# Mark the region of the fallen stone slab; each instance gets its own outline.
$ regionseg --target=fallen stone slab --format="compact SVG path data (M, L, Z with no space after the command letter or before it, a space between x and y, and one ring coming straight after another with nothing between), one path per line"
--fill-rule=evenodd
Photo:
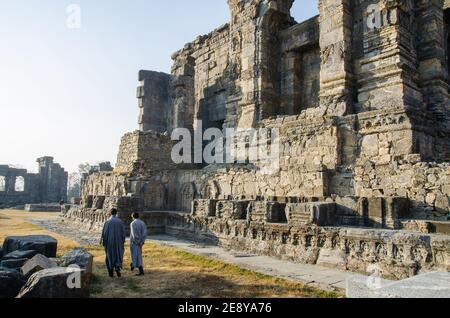
M33 250L16 250L6 255L2 258L3 261L6 260L28 259L30 259L34 257L37 253L37 251Z
M28 278L35 273L45 269L54 268L58 266L56 261L48 258L45 256L41 254L37 254L31 259L26 261L21 268L21 272L24 276Z
M4 254L7 254L17 250L33 250L48 257L56 257L57 245L57 240L50 236L42 235L34 235L30 236L11 236L6 238L3 245Z
M62 205L54 203L56 204L29 204L25 205L25 210L29 212L61 212L61 206Z
M60 266L64 267L68 267L72 265L76 265L82 269L86 270L86 273L91 274L92 274L93 260L93 255L88 252L83 248L78 248L69 252L62 257Z
M59 267L55 268L45 269L34 274L30 277L17 296L17 298L89 298L89 278L83 269Z
M450 273L446 272L433 272L420 275L407 279L399 281L392 281L360 275L355 275L349 278L347 282L347 297L350 298L450 298Z
M20 269L28 260L28 258L22 258L20 259L14 259L4 260L0 262L0 267L11 269Z
M19 292L24 285L26 281L24 277L17 271L9 269L1 268L0 266L0 298L14 298Z

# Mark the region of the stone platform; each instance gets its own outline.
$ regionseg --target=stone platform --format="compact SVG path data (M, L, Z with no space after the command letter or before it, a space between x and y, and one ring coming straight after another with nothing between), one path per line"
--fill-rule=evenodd
M194 243L186 240L179 239L166 235L156 235L151 237L150 241L160 244L177 248L192 254L213 258L227 263L236 265L243 268L266 275L273 276L285 279L303 282L307 285L317 287L324 290L342 292L346 289L346 280L353 275L353 273L324 267L316 265L298 264L265 256L259 256L254 254L246 253L233 252L217 246L211 245Z
M348 279L347 290L347 297L352 298L439 298L450 298L450 272L432 272L396 282L387 280L372 278L360 275L353 276Z
M242 253L230 251L215 245L203 243L199 243L163 234L150 235L149 241L159 244L176 248L192 254L199 255L212 258L266 275L302 282L310 286L317 287L324 290L340 292L345 292L346 279L355 274L354 273L315 265L299 264L266 256L260 256L249 253ZM54 232L68 237L78 242L83 246L99 244L100 239L100 234L96 231L89 231L69 223L65 223L52 220L35 220L31 222Z
M152 235L165 235L206 244L216 245L241 253L272 257L300 264L318 265L330 268L367 274L368 267L377 263L384 278L398 280L414 276L420 273L441 270L448 270L450 237L443 234L431 234L402 230L393 230L345 226L319 226L309 223L297 223L290 220L279 221L269 220L252 220L254 211L244 219L223 216L219 213L212 215L167 211L141 212L141 219L145 221ZM83 209L73 209L66 214L64 219L80 228L98 231L106 219L107 212L91 211ZM130 218L127 213L119 216L129 225Z

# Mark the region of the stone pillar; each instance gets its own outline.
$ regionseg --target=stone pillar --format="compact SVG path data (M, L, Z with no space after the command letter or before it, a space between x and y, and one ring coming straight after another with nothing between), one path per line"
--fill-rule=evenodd
M276 1L262 1L258 8L258 16L257 20L256 45L257 58L255 66L255 73L257 77L255 80L256 86L256 90L255 94L257 105L257 119L261 120L278 114L281 100L280 98L279 83L280 79L279 74L279 64L281 61L280 45L278 34L280 30L289 26L291 21L290 10L294 0L278 0Z
M191 55L191 51L189 47L174 54L172 57L174 64L172 68L172 75L170 83L170 100L172 107L172 111L169 113L169 117L168 121L169 125L168 129L170 133L174 128L185 128L193 130L195 107L195 60Z
M415 43L417 21L415 20L414 9L408 1L389 1L379 0L378 2L367 4L361 7L363 23L362 40L360 44L362 54L359 64L358 87L358 112L370 111L380 109L408 108L419 109L423 106L423 98L418 85L419 80L417 55Z
M420 86L424 95L424 100L428 110L435 114L440 121L450 128L449 123L448 96L448 82L447 59L445 50L447 38L445 33L443 9L444 4L444 0L416 0L417 10L417 16L419 28L417 31L418 39L418 56L420 63L419 71L420 73Z
M257 82L255 78L255 66L257 62L256 33L256 24L257 6L256 2L237 0L228 0L231 13L230 32L230 42L229 49L231 69L229 74L236 79L236 84L237 88L233 95L229 96L228 108L234 106L236 107L236 126L241 127L251 127L255 124L256 108L256 92Z
M290 23L290 9L294 0L260 0L256 1L242 0L228 0L231 12L230 35L230 41L231 63L237 66L235 69L238 74L240 90L240 99L237 104L237 126L243 128L253 127L257 121L276 114L276 108L279 107L280 99L278 85L278 64L280 60L279 49L277 42L277 35L279 31Z
M13 173L9 173L6 177L6 192L7 194L11 194L15 193L15 189L16 175Z
M325 107L328 115L344 115L350 113L353 99L353 95L352 50L352 15L350 5L350 0L319 0L320 21L320 44L322 61L321 72L320 105Z
M160 133L164 133L167 129L168 123L169 97L169 87L170 75L163 73L141 70L139 73L139 79L140 85L137 90L137 97L139 101L139 107L140 111L139 118L139 131L152 131Z
M301 78L300 74L301 62L301 53L293 51L288 51L283 58L283 71L282 78L284 79L281 84L281 102L279 114L282 115L291 115L299 113L299 109L298 109L301 105Z

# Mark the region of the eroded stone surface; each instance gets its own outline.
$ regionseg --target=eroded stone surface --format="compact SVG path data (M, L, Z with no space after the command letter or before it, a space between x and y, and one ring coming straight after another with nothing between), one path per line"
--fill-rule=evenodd
M34 255L38 253L42 254L48 257L56 257L57 245L57 240L50 236L44 235L32 235L30 236L12 236L5 238L3 245L4 250L4 254L6 254L17 251L16 253L21 253L24 251L35 251L35 254L30 257L29 258L33 257Z
M17 259L12 259L2 260L0 263L0 267L11 269L20 269L28 260L28 258L19 258Z
M58 265L55 261L48 258L41 254L36 254L33 258L29 260L21 267L21 271L22 273L25 277L29 277L35 273L42 270L57 267Z
M396 282L366 276L356 275L349 278L347 284L347 297L352 298L418 298L422 299L433 298L441 298L446 299L450 298L450 273L446 272L433 272Z
M16 298L89 298L89 282L84 270L69 268L58 267L56 268L45 269L34 274L29 278L27 282L22 288ZM69 283L76 284L77 280L77 276L80 277L80 288L75 288L76 286Z
M71 251L64 255L61 259L61 264L59 264L63 267L68 267L72 265L75 265L82 269L83 269L87 272L85 273L91 274L92 272L93 260L93 255L88 252L83 248L78 248Z
M25 283L24 277L17 271L9 269L0 268L0 298L15 298L18 293L22 287Z
M3 260L11 260L26 259L30 259L35 256L38 252L35 250L16 250L12 252L5 255L2 259Z

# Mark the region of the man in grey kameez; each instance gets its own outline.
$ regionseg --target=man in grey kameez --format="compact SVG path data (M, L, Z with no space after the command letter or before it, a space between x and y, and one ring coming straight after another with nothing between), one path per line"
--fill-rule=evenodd
M117 210L112 208L110 212L111 216L110 219L105 223L103 228L101 242L105 249L106 255L106 264L108 271L110 277L114 277L114 271L116 271L117 276L121 278L121 270L123 266L124 246L126 237L124 224L117 216Z
M139 272L138 276L144 275L143 263L142 254L142 248L147 238L147 227L145 223L140 219L138 213L133 213L132 215L133 221L130 226L131 233L130 236L130 245L132 261L131 268L132 272L135 268L139 268Z

